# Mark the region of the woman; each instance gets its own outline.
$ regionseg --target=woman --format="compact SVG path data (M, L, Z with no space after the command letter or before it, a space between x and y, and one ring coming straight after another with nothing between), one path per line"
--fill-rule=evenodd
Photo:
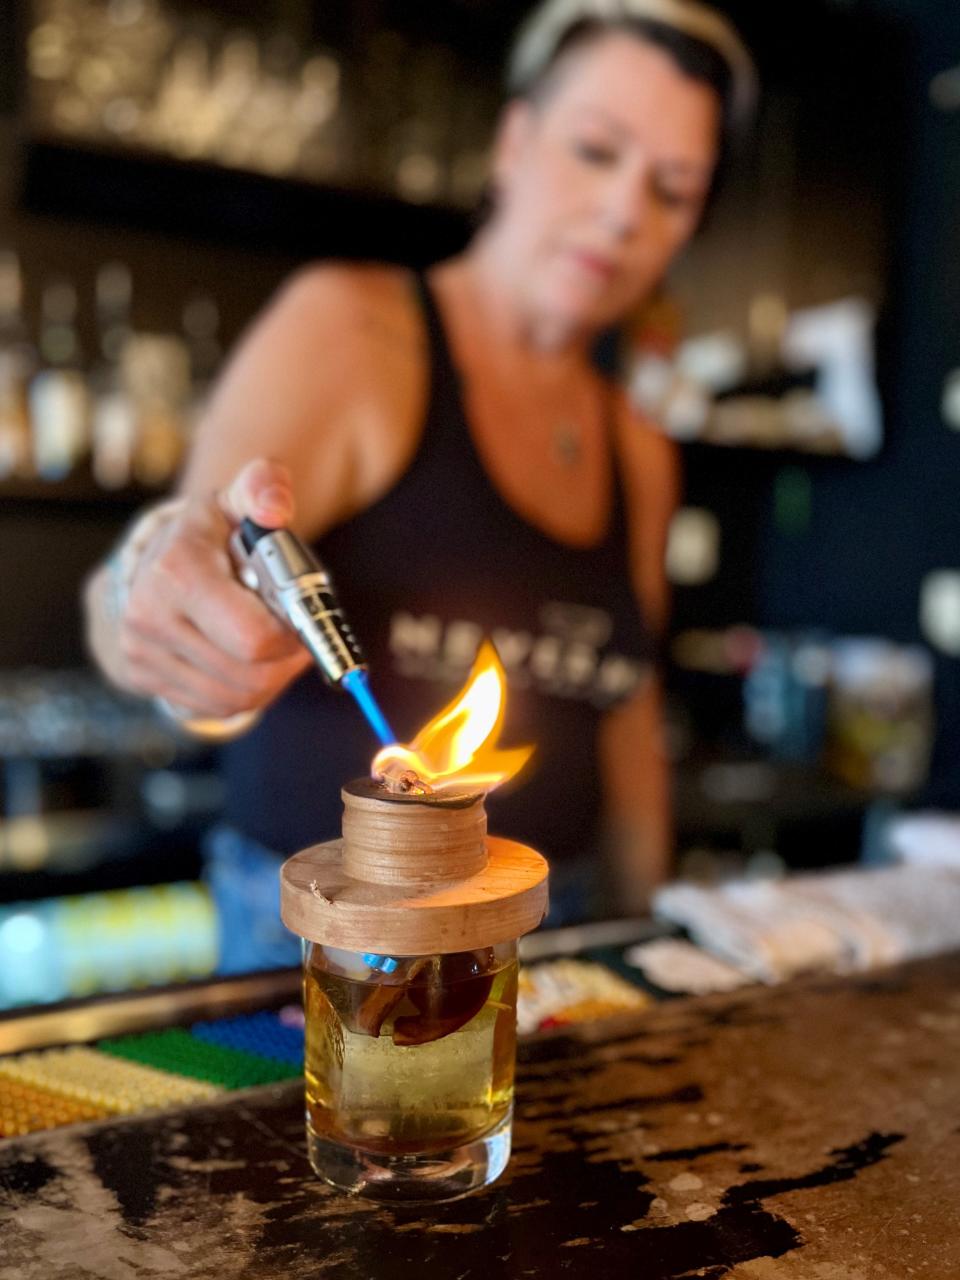
M524 786L490 804L493 826L546 851L567 916L584 912L597 856L600 813L615 838L619 908L636 909L669 868L670 820L659 689L651 665L668 610L662 552L678 489L673 451L591 367L591 344L649 293L701 221L727 140L751 93L751 61L719 15L685 0L548 0L527 23L514 56L511 99L496 133L492 159L492 213L466 252L419 279L393 266L324 265L299 273L249 333L219 386L196 438L179 499L149 514L87 588L90 640L101 667L122 688L167 700L198 716L224 717L269 708L257 726L227 749L228 830L215 845L214 880L275 883L276 858L339 830L339 783L365 770L375 746L350 701L322 690L301 647L232 576L226 548L231 527L245 514L270 527L289 524L318 547L370 658L373 686L402 740L413 733L461 682L482 633L494 635L510 677L507 739L537 743L536 764Z

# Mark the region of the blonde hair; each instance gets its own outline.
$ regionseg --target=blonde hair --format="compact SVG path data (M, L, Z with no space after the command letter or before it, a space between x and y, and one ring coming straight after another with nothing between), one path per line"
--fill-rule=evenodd
M544 0L522 25L508 63L507 86L513 96L528 96L552 67L567 40L577 28L610 30L635 28L642 39L644 25L667 29L707 48L724 64L729 76L729 90L725 104L728 127L735 132L743 131L753 118L758 87L753 59L734 27L719 12L695 0Z

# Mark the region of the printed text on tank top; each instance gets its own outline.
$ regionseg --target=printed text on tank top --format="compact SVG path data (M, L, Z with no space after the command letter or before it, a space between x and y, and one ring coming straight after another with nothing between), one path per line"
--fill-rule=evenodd
M602 711L635 695L651 676L648 646L641 657L624 654L611 647L616 621L605 608L580 601L546 600L524 626L511 626L493 616L484 629L475 618L400 610L389 614L389 652L393 671L402 678L455 686L462 682L486 633L497 647L512 690L535 689L541 696L586 702ZM448 435L457 430L470 471L507 523L513 524L526 541L557 547L559 541L529 519L506 498L487 470L464 404L464 379L454 361L436 299L425 279L417 278L432 354L430 401L439 393L453 391L458 411L447 421ZM611 393L599 383L605 398L604 426L607 448L607 490L602 534L590 545L580 547L561 541L566 556L583 557L584 567L594 568L590 557L611 545L626 552L626 514L611 424L613 410Z

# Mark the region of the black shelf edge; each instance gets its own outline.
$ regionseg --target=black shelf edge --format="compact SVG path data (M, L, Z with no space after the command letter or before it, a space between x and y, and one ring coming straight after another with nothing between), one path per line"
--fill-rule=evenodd
M14 506L21 508L28 507L49 510L53 508L72 508L95 509L108 513L129 513L143 505L160 500L166 495L164 490L141 487L129 487L117 490L108 490L98 487L86 471L80 470L59 481L45 481L38 479L0 479L0 512Z
M421 267L461 250L470 236L471 220L467 213L455 209L413 204L388 195L323 186L154 154L80 144L29 133L21 138L19 202L26 211L307 258L326 257L384 260Z
M689 461L710 462L720 458L727 458L736 463L748 461L759 465L766 462L772 470L791 464L825 467L852 466L858 469L875 460L879 453L870 458L860 459L846 453L809 450L787 444L772 446L750 444L746 442L731 444L702 440L675 441L684 458Z

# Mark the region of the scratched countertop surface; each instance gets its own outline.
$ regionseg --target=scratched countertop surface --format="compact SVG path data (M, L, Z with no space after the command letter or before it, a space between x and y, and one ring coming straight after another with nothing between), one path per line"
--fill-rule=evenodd
M296 1083L247 1092L212 1104L0 1142L0 1280L203 1278L342 1277L357 1280L493 1280L497 1277L755 1280L957 1280L960 1275L960 956L952 955L859 979L821 979L774 990L662 1004L646 1013L521 1046L514 1153L508 1172L493 1188L457 1202L425 1209L394 1210L337 1194L316 1180L305 1158L301 1090Z

